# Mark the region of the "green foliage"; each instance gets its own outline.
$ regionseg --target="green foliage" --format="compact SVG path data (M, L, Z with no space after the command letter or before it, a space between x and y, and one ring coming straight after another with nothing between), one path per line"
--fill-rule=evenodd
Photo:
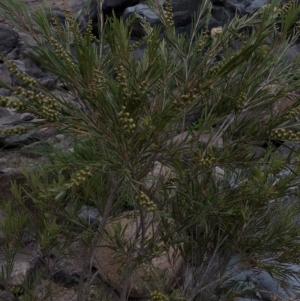
M290 155L279 157L272 144L265 150L258 148L261 144L272 139L299 140L299 125L294 117L299 107L299 59L291 63L283 59L287 49L300 37L295 22L300 9L294 2L280 9L273 3L248 16L234 18L229 25L210 31L205 29L210 18L209 4L205 1L193 23L190 36L175 33L170 6L166 6L167 14L160 8L162 26L154 28L136 16L126 20L119 20L114 16L105 22L99 17L99 37L93 36L91 22L85 31L81 32L75 17L67 11L65 23L60 23L53 14L49 21L44 9L33 11L20 0L1 0L0 14L23 32L29 33L39 44L31 48L31 57L40 62L41 66L57 76L67 90L60 97L17 69L11 61L6 61L8 68L24 84L17 88L7 86L14 94L13 98L0 97L0 104L24 112L29 112L40 118L40 127L54 127L72 141L72 149L49 146L35 150L47 158L49 163L36 170L25 170L26 183L21 187L13 186L15 200L4 208L9 216L14 201L19 205L14 212L15 216L26 212L26 223L39 242L43 253L55 247L64 250L72 241L80 239L89 246L91 263L94 249L99 246L108 221L125 210L135 210L143 216L149 209L160 221L157 244L179 245L186 261L200 265L207 258L218 255L224 265L232 253L240 253L249 267L262 266L263 261L275 256L278 262L297 262L300 254L299 230L294 221L299 214L298 195L299 176L298 153L291 150ZM174 291L170 300L194 299L205 300L208 288L222 285L220 278L207 283L203 279L200 286ZM102 217L101 223L89 224L78 217L81 206L88 204L98 209ZM144 27L145 35L135 44L130 43L130 28L135 21ZM78 300L82 300L95 277L91 271L83 270L88 282L82 283ZM12 215L9 226L6 219L1 228L10 242L9 229L21 229ZM152 300L169 300L167 294L150 285ZM146 47L143 57L137 60L131 52L142 43ZM276 266L264 264L264 268L279 276L286 272ZM277 111L276 106L284 97L292 99L292 104ZM196 110L201 113L198 121L187 127L188 118ZM31 130L21 125L15 129L3 131L3 135ZM243 287L227 294L232 298L242 294ZM120 300L126 300L126 286L120 296ZM286 204L281 201L286 195L292 200ZM160 166L158 173L150 175L155 166ZM76 101L69 101L66 96L72 96ZM61 245L61 237L65 237L65 243ZM121 237L125 229L119 229ZM150 247L145 243L140 248ZM143 260L153 257L148 254Z

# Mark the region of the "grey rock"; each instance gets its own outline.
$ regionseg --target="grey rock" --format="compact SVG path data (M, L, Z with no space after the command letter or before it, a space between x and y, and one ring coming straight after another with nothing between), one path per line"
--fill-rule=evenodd
M60 2L53 0L48 0L46 4L50 6L50 10L46 10L46 14L49 19L51 19L53 15L56 16L59 21L63 23L65 22L65 17L64 8L66 7L73 15L77 17L77 21L79 22L80 29L85 30L87 26L88 19L96 20L98 11L97 6L98 1L94 0L90 1L86 0L65 0ZM34 9L40 6L41 1L31 0L24 0L32 9ZM90 3L90 7L87 8L88 3Z
M16 168L11 167L7 167L11 162L1 157L5 156L1 153L0 154L1 159L4 159L4 161L0 161L0 168L1 166L0 173L0 190L1 194L0 195L0 200L1 198L4 200L8 200L13 198L13 195L11 191L11 181L15 181L16 183L20 183L25 180L24 179L23 175L19 172L18 172Z
M284 57L288 62L292 62L294 60L299 56L300 52L300 45L298 44L299 45L295 45L289 48L286 52Z
M17 48L14 49L6 55L6 59L9 60L15 60L19 58L20 50Z
M289 296L276 280L266 271L264 270L254 270L251 276L249 276L248 280L251 279L259 293L264 299L272 301L272 299L273 301L275 296L278 296L284 300L289 300Z
M296 296L300 296L300 265L294 264L282 264L280 265L289 271L289 272L284 279L281 280L282 283L285 288L285 290L290 297L296 299Z
M7 271L6 267L7 265L7 260L1 251L0 254L0 267L4 274L6 274L2 276L8 277L8 281L9 285L14 286L21 286L25 277L26 277L35 269L37 264L40 257L40 253L38 251L38 246L34 244L30 244L22 253L16 253L14 257L13 263L13 267L10 273L6 275Z
M228 0L224 3L226 3L226 6L232 9L238 13L241 16L253 13L254 12L260 8L268 3L268 1L266 0L248 0L244 1L238 0Z
M191 22L192 17L196 13L201 2L197 0L180 0L182 1L173 0L172 4L173 8L174 20L175 26L183 26ZM146 20L152 27L161 24L160 20L158 16L154 11L150 9L148 5L144 4L139 4L134 6L126 8L123 14L123 18L125 19L132 15L132 14L136 13ZM144 33L142 26L137 21L133 26L132 31L132 35L139 36L143 35ZM216 13L218 18L221 18L220 13ZM222 13L227 16L227 12ZM224 18L227 20L228 18Z
M250 298L241 298L233 299L236 301L261 301L261 299L254 298L248 297Z
M80 269L74 265L64 257L59 257L54 259L54 269L53 273L52 278L55 283L59 283L63 285L64 287L68 288L72 287L76 285L80 282L81 276L81 269Z
M4 88L0 88L0 95L3 96L7 96L5 97L11 96L11 91L8 89Z
M8 127L14 123L16 121L20 119L19 114L15 113L8 109L3 107L0 107L0 129L2 129Z
M2 63L4 64L0 64L0 85L1 83L1 82L6 85L10 85L12 84L12 80L11 75L6 65L6 64Z
M225 271L225 275L229 275L233 273L235 273L242 268L242 256L240 254L236 253L230 259L226 267Z
M115 10L122 10L130 6L131 6L135 5L139 3L139 0L104 0L102 7L105 12L110 11L114 9Z
M0 42L1 40L0 47L0 54L1 52L4 56L12 50L17 45L19 40L19 36L17 32L14 31L14 30L7 26L2 24L0 24Z
M209 24L209 28L215 27L222 26L225 24L229 23L233 16L225 7L222 7L214 6L212 12L212 19L211 19Z
M0 107L0 129L11 128L15 125L15 124L32 120L34 118L31 114L27 113L22 113L24 114L19 113L12 109L9 109L4 107Z
M150 9L148 5L142 4L138 4L138 5L126 8L124 12L123 13L123 17L125 20L129 17L135 13L137 14L142 18L143 18L153 27L161 23L159 18L157 14ZM132 26L132 35L136 36L140 36L144 34L144 30L142 26L139 22L135 22Z
M45 264L52 267L51 270L51 277L54 282L59 284L67 288L73 287L78 284L82 276L82 269L91 263L89 261L90 258L87 258L88 250L84 244L79 241L74 241L70 246L70 254L62 254L56 250L51 251L49 255L45 255Z
M38 62L35 61L28 57L27 57L22 60L12 60L12 61L16 66L20 72L23 72L34 78L39 79L44 77L48 74L42 70L38 63ZM14 77L13 84L16 86L24 83Z
M38 45L37 41L32 37L29 35L25 33L20 32L19 34L20 38L20 42L19 42L18 46L20 50L25 50L27 46L28 47L34 47Z
M197 12L197 10L202 1L200 0L173 0L172 2L173 12L175 13L181 11L188 11L192 14L196 12Z
M4 291L0 292L0 301L16 301L16 298L15 297L11 292L7 291Z
M25 61L19 60L13 60L12 63L14 63L17 68L20 72L25 72L27 71L25 63Z
M101 220L100 214L98 210L98 209L86 205L82 205L80 211L78 215L79 217L85 220L90 224L92 224L96 222Z
M20 115L22 116L21 117L22 121L30 121L34 119L35 117L32 115L28 113L24 113Z
M22 147L24 146L40 140L49 138L55 135L57 129L51 128L49 129L34 130L24 134L6 137L0 137L0 147L11 148L18 147Z
M48 76L46 77L40 78L38 81L39 83L47 89L49 90L53 90L57 87L58 79L57 77L53 76Z

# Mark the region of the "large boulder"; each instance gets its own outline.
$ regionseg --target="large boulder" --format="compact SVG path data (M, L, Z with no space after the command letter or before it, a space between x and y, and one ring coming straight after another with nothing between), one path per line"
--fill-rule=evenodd
M89 0L65 0L60 2L55 0L48 0L46 5L50 8L49 15L50 18L50 11L63 23L65 19L65 15L64 11L67 10L74 14L79 22L80 27L83 31L86 29L88 20L90 19L94 20L97 18L98 10L98 6L96 0L87 1ZM30 7L34 9L40 6L44 2L37 0L24 0ZM90 3L90 7L88 7L88 3Z
M149 294L150 285L157 283L162 285L161 280L163 276L163 288L170 291L176 282L183 263L183 259L176 245L172 246L161 242L157 243L156 232L160 224L159 221L154 218L153 214L148 213L142 218L136 213L131 211L123 214L116 219L109 222L106 228L106 235L103 239L100 246L95 251L95 260L94 264L103 280L108 283L116 290L120 292L125 289L128 296L134 298L146 298ZM141 231L145 231L143 236ZM144 243L142 249L142 240Z
M139 0L104 0L102 7L104 12L108 12L114 10L123 10L128 7L135 5L139 3Z
M191 22L192 17L198 9L202 1L194 0L188 0L182 1L184 0L176 1L178 0L173 0L172 3L173 8L174 22L176 26L183 26ZM161 24L160 20L156 12L151 9L148 5L144 4L140 4L126 8L123 14L123 18L125 19L136 13L142 18L144 18L152 27ZM143 28L137 21L133 26L132 30L132 34L138 36L145 34ZM165 1L160 1L160 4L163 5Z
M0 55L5 55L11 51L17 45L19 40L19 36L17 32L14 31L14 30L7 26L2 24L0 24Z

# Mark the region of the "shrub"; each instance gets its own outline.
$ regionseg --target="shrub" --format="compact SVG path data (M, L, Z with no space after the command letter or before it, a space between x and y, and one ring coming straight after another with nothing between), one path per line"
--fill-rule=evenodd
M243 263L249 267L263 267L279 278L289 275L279 263L297 262L300 253L299 230L294 221L299 215L298 197L299 169L296 151L292 150L288 156L279 155L271 141L299 141L298 123L294 117L298 112L299 60L289 61L284 59L285 52L298 38L297 15L300 9L293 1L281 8L275 2L248 16L236 17L223 28L206 29L210 18L210 4L205 0L194 19L190 35L175 34L171 6L166 6L167 14L160 8L161 26L153 28L137 15L124 21L113 17L104 22L100 11L98 36L93 35L91 21L85 32L80 31L76 18L67 10L65 22L61 24L54 15L49 19L44 8L33 11L20 0L1 0L0 13L18 29L31 35L39 45L31 47L30 57L40 62L41 66L58 77L64 88L63 97L46 89L38 81L19 71L13 63L4 59L9 69L22 83L17 87L7 87L13 91L13 97L0 97L1 105L32 113L40 119L39 127L53 127L73 141L73 149L69 150L51 145L34 150L46 156L50 163L33 170L24 170L26 184L13 186L15 198L6 206L7 218L27 213L24 222L37 240L44 255L54 248L65 250L70 243L79 239L89 247L88 257L92 266L95 251L105 236L107 222L128 210L135 210L137 219L149 212L159 221L158 233L138 246L138 259L144 262L153 258L153 245L179 246L187 266L196 266L194 277L197 283L183 284L169 296L173 301L181 298L203 300L216 293L230 275L224 276L224 269L233 253L240 253ZM98 209L102 218L100 223L90 224L80 218L78 214L82 205L89 205ZM77 300L85 300L96 275L89 267L81 271L87 280L81 284ZM7 243L4 247L11 250L21 247L7 234L17 228L16 236L21 234L20 223L2 223ZM130 41L130 27L135 22L140 22L146 34L133 45ZM149 296L168 298L158 278L149 284ZM2 135L22 133L36 127L36 123L29 126L19 125L9 131L2 131ZM227 299L243 295L243 288L223 292ZM145 46L144 56L138 60L131 52L142 44ZM127 288L124 280L119 300L127 300ZM115 232L115 241L122 240L122 228ZM131 262L124 275L133 273L132 265L140 264ZM65 95L71 95L76 101L69 101ZM289 197L289 203L282 203L283 197ZM268 263L271 258L276 258L276 263Z

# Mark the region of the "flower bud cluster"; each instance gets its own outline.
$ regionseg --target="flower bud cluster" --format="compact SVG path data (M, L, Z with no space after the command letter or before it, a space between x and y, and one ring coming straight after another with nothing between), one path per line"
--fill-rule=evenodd
M14 93L15 95L23 97L27 99L32 102L34 101L35 102L40 105L45 105L48 107L53 109L58 107L57 101L46 96L40 92L41 93L36 93L32 91L24 89L25 88L19 87L14 91Z
M214 27L216 28L212 28L210 33L211 37L211 38L215 39L216 38L220 35L222 34L222 27Z
M243 42L243 44L241 48L229 57L225 58L220 62L213 66L209 72L209 76L214 75L216 75L224 65L225 65L231 60L241 54L244 50L246 46L246 43Z
M50 121L54 121L58 120L59 116L59 112L57 110L58 104L57 106L57 101L46 96L41 93L36 93L32 91L27 90L21 87L18 87L14 92L15 95L28 99L27 100L31 102L27 104L25 102L19 101L15 101L14 106L19 110L23 110L32 106L32 103L38 105L38 113L35 112L35 114Z
M196 98L198 93L199 93L198 89L194 88L195 89L190 89L192 90L185 94L181 94L178 99L174 100L173 104L174 106L174 110L177 111L181 111L182 107L183 107L192 103L192 101Z
M56 15L52 15L51 18L51 22L55 29L56 33L60 36L64 35L63 34L62 24L58 21L58 19Z
M173 16L174 16L173 13L172 0L166 0L165 5L165 9L164 14L166 22L167 27L168 26L172 26L174 25Z
M46 106L42 106L40 107L40 111L37 115L48 120L52 122L57 121L59 119L59 115L58 111L52 109Z
M77 25L76 24L74 17L72 13L69 9L66 8L65 3L64 6L64 12L66 20L70 25L75 25L73 24Z
M156 87L157 91L160 91L161 90L163 86L163 82L162 79L158 79L156 83Z
M1 96L0 94L0 106L5 107L6 107L8 102L9 102L9 98L7 97Z
M91 86L92 92L103 92L105 89L106 80L104 76L102 71L100 69L96 68L95 68L93 72L93 77Z
M272 130L271 135L272 139L287 140L300 140L300 132L293 132L292 130L280 129L275 129L277 130Z
M19 70L16 65L12 62L8 60L9 61L6 61L7 66L9 71L13 74L19 79L27 86L32 87L36 84L36 80L32 78L25 73L20 71Z
M209 33L209 32L210 31L206 30L204 31L203 31L200 37L200 40L197 46L197 53L203 52L202 51L204 47L207 43L210 38Z
M20 127L16 127L12 128L0 129L0 136L6 136L19 135L23 134L27 132L27 129Z
M155 211L157 208L156 204L151 200L150 199L144 192L140 191L139 192L135 198L141 206L145 206L148 212L149 211Z
M296 106L298 107L295 107L291 109L290 108L287 114L285 114L285 118L287 119L291 119L290 118L300 114L300 106Z
M55 52L61 60L68 64L71 70L75 72L75 65L71 58L70 54L66 51L63 46L56 41L53 37L50 37L49 40L50 45L52 46Z
M87 177L92 176L92 173L90 168L89 167L85 167L85 168L77 172L73 178L71 179L71 183L76 184L74 185L78 186L84 182L85 180L86 182Z
M18 111L24 111L26 108L27 107L25 103L24 102L17 99L14 100L8 103L7 104L6 106L10 108L16 109Z
M88 22L85 34L88 36L90 41L93 42L97 39L96 38L93 34L93 21L90 19Z
M245 103L246 97L246 93L242 92L238 95L236 103L236 110L238 110L238 111L242 109L243 109Z
M148 86L149 86L148 81L145 80L141 82L139 86L139 90L141 94L143 94L147 92Z
M290 1L283 5L278 11L278 16L281 16L287 13L289 9L293 6L296 1L297 0L290 0Z
M130 116L131 115L127 112L126 111L126 107L122 105L121 110L118 114L120 121L122 125L122 129L125 131L130 132L128 133L133 133L136 127L136 123L135 125L133 118L129 118Z
M298 22L294 22L296 23L294 24L297 31L300 31L300 21L296 21Z
M169 301L169 297L168 297L164 294L157 291L153 291L155 292L151 293L151 301Z
M262 46L258 48L259 52L258 52L262 59L263 57L263 59L268 56L269 56L271 50L269 46L267 45L262 45Z
M225 64L227 61L224 60L216 64L209 70L209 74L210 76L212 75L216 75Z
M214 154L208 153L204 156L203 155L201 151L198 151L197 153L199 166L201 167L205 167L206 168L211 166L215 164L216 162L216 158L212 155Z
M145 40L141 39L131 45L130 47L130 51L133 51L137 49L141 46L144 41Z
M120 64L119 63L116 67L117 79L118 82L122 91L123 96L125 99L130 97L130 92L129 94L128 86L126 81L125 70L124 66L123 66Z
M261 260L257 259L256 261L255 259L255 263L258 268L260 268L264 269L268 267L268 265L267 265L263 262Z

